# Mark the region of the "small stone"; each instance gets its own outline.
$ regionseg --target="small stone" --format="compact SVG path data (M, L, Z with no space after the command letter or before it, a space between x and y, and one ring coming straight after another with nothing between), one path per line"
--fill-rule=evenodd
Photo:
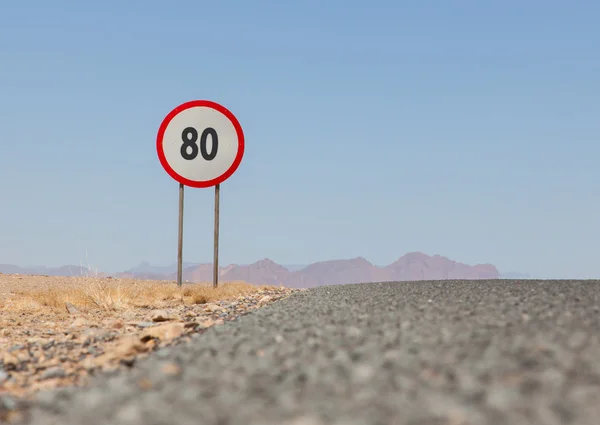
M136 359L135 356L128 356L130 357L122 358L121 358L119 362L123 365L128 367L132 367L135 363Z
M66 302L65 305L66 309L69 314L76 314L80 313L80 310L74 305L72 303Z
M26 347L22 345L13 345L8 351L8 352L12 352L21 350L22 349Z
M142 340L148 337L158 338L162 341L166 341L171 340L177 338L183 334L185 329L185 323L172 323L170 324L162 325L149 328L145 330L141 336Z
M99 341L110 341L116 339L114 338L118 338L119 335L120 334L106 330L105 331L99 332L96 336L96 340Z
M138 387L143 390L150 390L153 386L152 381L148 378L146 377L142 377L137 383Z
M59 378L63 378L67 376L66 371L61 367L53 367L44 371L44 372L41 377L41 380L45 380Z
M25 363L29 361L30 359L29 352L27 351L20 351L15 354L17 358L20 363Z
M204 311L209 312L219 312L224 309L218 305L213 303L209 303L204 306Z
M6 395L3 396L0 396L0 407L1 407L9 411L16 410L17 408L17 403L13 397Z
M207 319L198 324L201 329L205 329L211 327L215 325L215 321L212 319Z
M159 311L154 312L151 317L152 321L155 322L163 322L173 320L173 318L169 316L167 312L163 310L159 310Z
M81 317L79 317L72 322L70 326L72 328L88 326L89 325L89 321Z
M8 352L6 352L3 357L3 360L4 368L14 368L19 364L19 360L15 355L11 354Z
M153 322L149 322L143 321L145 322L141 322L137 323L137 327L142 328L148 328L153 326L156 324Z
M49 342L45 343L42 347L43 350L48 350L54 346L55 344L55 340L53 339L52 338Z
M361 336L362 335L362 331L358 328L353 326L351 326L346 329L346 335L351 338L357 338Z
M263 305L268 303L272 301L273 297L268 295L266 295L260 299L259 304L259 305Z
M111 354L115 357L128 357L146 351L147 347L141 342L139 340L136 336L132 335L127 336L122 338L119 342L115 349Z
M364 383L368 381L373 377L375 373L374 368L365 364L360 365L356 366L352 369L352 376L354 381L360 384Z
M274 338L276 343L280 343L283 342L284 339L283 336L278 334Z
M180 366L175 363L171 362L170 362L163 364L161 367L161 372L165 375L171 376L175 376L180 375L182 371Z
M122 311L121 317L122 317L124 321L131 321L136 319L136 312L132 310L127 310L123 312Z
M102 351L97 348L98 347L90 346L87 351L90 355L94 356L98 356L98 355L102 354Z
M109 326L113 329L120 329L124 327L124 323L122 319L118 319L116 320Z
M82 363L82 367L87 370L89 371L95 368L95 365L92 357L86 357L83 361Z
M9 379L10 375L6 372L4 370L0 369L0 385L2 384Z

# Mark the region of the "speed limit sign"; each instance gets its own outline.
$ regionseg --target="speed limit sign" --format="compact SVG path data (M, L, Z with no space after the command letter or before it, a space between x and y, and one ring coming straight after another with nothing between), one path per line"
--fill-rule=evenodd
M206 188L220 184L233 175L241 163L244 152L244 136L241 126L236 118L229 110L217 103L206 100L196 100L182 104L171 111L164 119L159 129L156 144L158 156L161 164L165 170L170 176L181 184L196 188Z
M156 143L156 149L160 163L167 173L179 183L179 214L178 237L177 283L181 288L183 271L182 267L184 186L199 188L215 187L214 236L213 288L217 286L219 272L218 265L219 215L219 204L220 184L232 176L239 166L243 157L245 144L243 131L237 119L228 109L217 103L206 100L195 100L181 104L170 112L163 120L159 128Z

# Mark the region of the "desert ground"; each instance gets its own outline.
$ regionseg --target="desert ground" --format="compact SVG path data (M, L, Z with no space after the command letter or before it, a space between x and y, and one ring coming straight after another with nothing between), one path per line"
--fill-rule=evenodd
M236 318L250 311L285 297L298 290L279 287L253 285L243 282L222 282L217 289L206 283L184 284L180 290L174 282L165 282L93 277L56 277L0 274L0 396L28 398L40 390L64 386L83 386L96 372L132 366L136 360L163 346L182 343L192 334ZM174 365L170 373L179 373Z

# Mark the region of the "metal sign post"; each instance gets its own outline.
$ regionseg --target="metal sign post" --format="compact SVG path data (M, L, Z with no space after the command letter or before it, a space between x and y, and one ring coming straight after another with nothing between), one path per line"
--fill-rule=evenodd
M213 286L215 289L218 285L218 277L219 273L218 260L219 231L219 204L220 190L220 186L218 183L215 187L215 194L214 217L214 245L213 268Z
M178 250L177 273L177 283L180 288L182 285L182 263L183 241L183 219L184 197L184 185L180 183L179 188L179 209L178 232Z

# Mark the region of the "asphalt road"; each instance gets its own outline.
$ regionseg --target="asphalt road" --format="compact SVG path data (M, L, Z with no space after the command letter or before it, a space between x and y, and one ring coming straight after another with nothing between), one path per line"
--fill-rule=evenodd
M350 285L312 289L196 336L193 343L161 350L126 373L101 378L86 390L64 390L42 394L27 422L32 424L89 425L103 424L136 425L171 424L244 425L395 424L399 425L576 424L600 425L600 281L441 281ZM164 362L177 362L183 369L182 376L165 374ZM150 389L139 389L141 381L153 383Z

